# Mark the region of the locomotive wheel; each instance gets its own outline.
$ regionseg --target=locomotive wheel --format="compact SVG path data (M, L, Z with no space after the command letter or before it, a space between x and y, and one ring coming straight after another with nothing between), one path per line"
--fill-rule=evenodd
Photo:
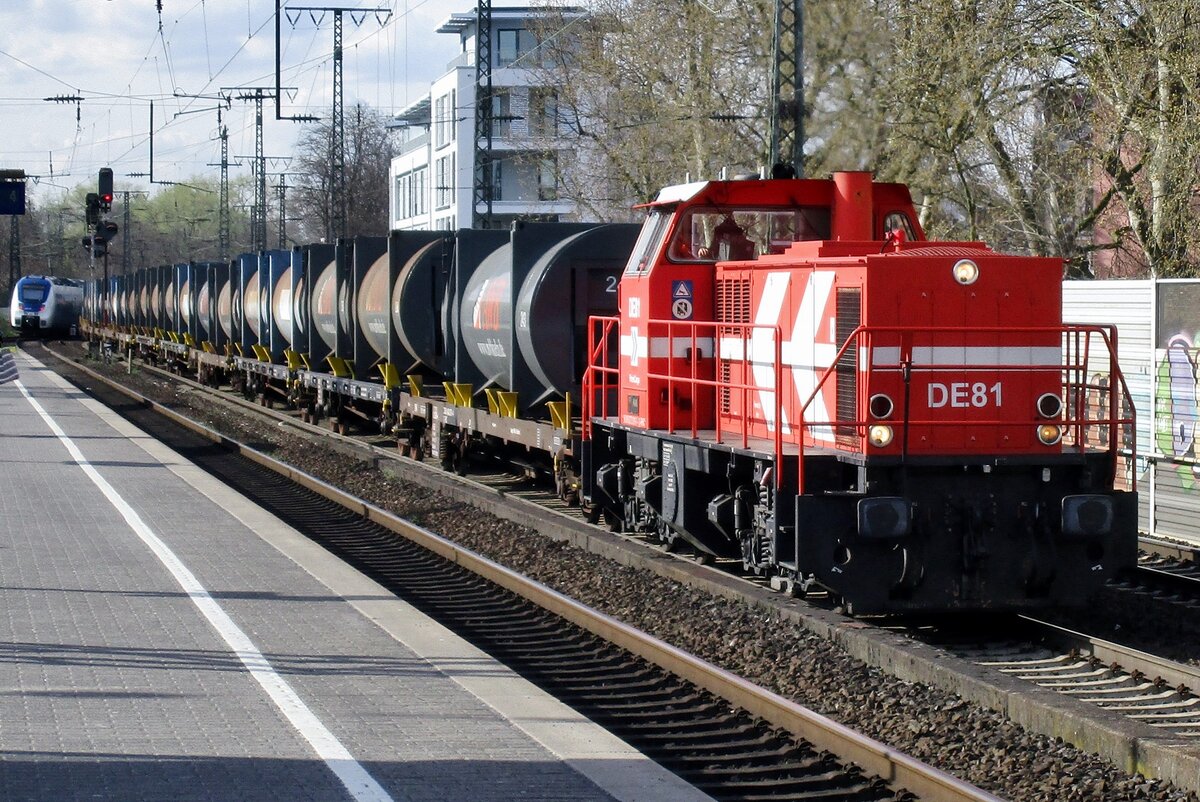
M606 508L603 511L603 519L610 532L617 533L622 530L622 521L616 514Z

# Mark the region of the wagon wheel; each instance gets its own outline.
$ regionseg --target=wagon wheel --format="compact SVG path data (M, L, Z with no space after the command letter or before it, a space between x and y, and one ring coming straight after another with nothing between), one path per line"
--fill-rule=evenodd
M454 452L455 448L452 436L448 431L442 430L439 436L439 445L438 452L440 456L441 467L446 471L450 471L454 469Z
M554 458L554 471L556 491L557 496L570 507L581 506L580 486L576 472L572 468L570 462L561 451Z
M468 454L470 442L468 436L464 435L459 440L456 451L457 451L455 463L455 472L460 476L466 476L468 471Z

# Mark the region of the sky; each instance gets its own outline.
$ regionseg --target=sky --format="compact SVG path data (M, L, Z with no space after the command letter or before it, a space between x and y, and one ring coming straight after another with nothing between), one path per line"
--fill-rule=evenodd
M0 169L23 169L30 177L28 191L35 203L47 204L79 184L94 186L99 167L112 167L116 191L149 188L148 180L127 174L150 171L149 142L151 104L154 116L154 180L183 181L198 176L219 177L218 94L231 87L275 87L275 0L0 0ZM450 14L474 11L473 0L279 0L285 11L281 19L282 114L328 117L333 94L333 14L299 10L317 5L371 11L343 15L343 84L346 109L358 101L390 114L421 98L460 50L458 35L435 33ZM255 103L235 100L220 112L229 132L230 161L242 163L229 176L249 175L255 148ZM269 157L289 156L302 125L276 119L274 102L264 101L264 154ZM267 174L288 171L287 158L268 159ZM45 101L45 97L82 96L81 102Z

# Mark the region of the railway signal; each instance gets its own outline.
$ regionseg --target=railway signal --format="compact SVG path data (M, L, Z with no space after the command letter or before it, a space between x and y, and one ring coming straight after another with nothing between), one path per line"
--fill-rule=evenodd
M86 198L86 225L90 228L99 224L100 205L100 201L98 193L87 193Z
M98 193L100 209L103 211L109 211L114 197L113 186L113 172L111 168L105 167L99 169L98 184Z
M117 233L119 229L118 225L110 221L98 221L94 223L89 223L89 227L94 226L93 233L80 239L85 249L91 249L92 256L97 259L108 255L108 243Z

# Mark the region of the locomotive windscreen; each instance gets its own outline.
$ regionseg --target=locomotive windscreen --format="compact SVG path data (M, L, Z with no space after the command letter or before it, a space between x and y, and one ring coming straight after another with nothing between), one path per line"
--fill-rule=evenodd
M30 283L26 283L21 286L20 298L23 303L34 304L39 304L44 302L48 293L48 285Z

